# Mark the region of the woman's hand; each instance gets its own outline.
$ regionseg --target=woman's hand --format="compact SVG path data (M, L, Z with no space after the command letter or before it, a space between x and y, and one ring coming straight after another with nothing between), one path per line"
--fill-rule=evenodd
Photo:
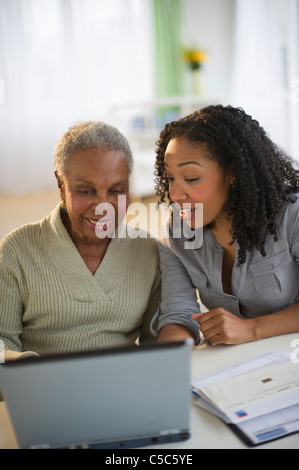
M253 327L254 323L251 319L243 319L222 308L216 308L204 313L199 313L192 316L193 320L198 321L200 329L203 335L212 345L221 344L239 344L255 340Z
M248 319L241 318L222 308L216 308L204 313L200 313L192 315L193 320L197 321L203 335L212 345L221 344L239 344L273 336L295 332L299 332L299 303L277 312L267 315L258 316Z

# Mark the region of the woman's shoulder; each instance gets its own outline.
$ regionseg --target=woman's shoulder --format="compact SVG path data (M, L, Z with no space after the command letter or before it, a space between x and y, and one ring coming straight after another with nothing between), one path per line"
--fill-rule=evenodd
M288 240L289 244L292 245L295 239L298 239L299 233L299 193L290 196L289 200L285 201L282 209L278 217L276 226L278 230L278 235L279 237L279 232L284 239Z
M299 193L295 193L288 196L288 200L284 202L284 203L280 216L280 223L287 225L298 220L299 214Z
M19 246L24 248L28 244L36 245L38 242L40 236L43 231L45 226L49 224L50 215L48 215L41 219L41 220L28 223L18 227L9 233L1 240L0 245L1 248L10 246L15 247Z

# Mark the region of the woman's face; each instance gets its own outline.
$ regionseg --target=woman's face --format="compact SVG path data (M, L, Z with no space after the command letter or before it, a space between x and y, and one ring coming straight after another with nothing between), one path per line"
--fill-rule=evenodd
M181 211L181 217L187 220L189 224L192 228L199 228L195 224L195 220L196 212L195 203L201 203L203 211L203 226L207 225L223 218L223 210L228 200L228 192L233 179L231 171L224 172L217 162L208 158L204 144L192 142L184 137L180 137L171 139L166 149L164 160L169 186L169 193L172 201L179 204L181 209L183 209L183 204L190 203L191 210Z
M66 175L60 178L56 174L60 191L61 198L65 200L68 217L67 224L68 230L74 242L78 241L88 244L99 244L100 240L109 236L124 218L128 206L129 192L129 174L127 160L123 152L112 150L90 149L77 151L71 158L69 169ZM119 206L118 196L125 196Z

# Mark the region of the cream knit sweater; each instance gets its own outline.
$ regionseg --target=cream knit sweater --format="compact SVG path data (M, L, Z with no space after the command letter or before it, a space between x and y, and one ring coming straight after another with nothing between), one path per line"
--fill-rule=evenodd
M4 238L0 245L0 338L5 342L6 358L18 357L31 351L43 355L119 346L134 343L139 336L140 341L153 339L149 332L149 323L157 308L160 295L160 280L156 240L151 238L112 238L101 264L94 275L89 271L62 223L59 204L51 214L39 222L21 227Z

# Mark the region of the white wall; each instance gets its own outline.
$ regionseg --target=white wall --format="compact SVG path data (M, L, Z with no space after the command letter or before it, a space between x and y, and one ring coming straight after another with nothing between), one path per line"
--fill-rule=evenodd
M221 98L224 104L229 104L232 73L233 45L234 0L183 0L185 21L184 42L186 47L196 45L196 46L207 51L209 58L204 67L205 80L207 92Z

